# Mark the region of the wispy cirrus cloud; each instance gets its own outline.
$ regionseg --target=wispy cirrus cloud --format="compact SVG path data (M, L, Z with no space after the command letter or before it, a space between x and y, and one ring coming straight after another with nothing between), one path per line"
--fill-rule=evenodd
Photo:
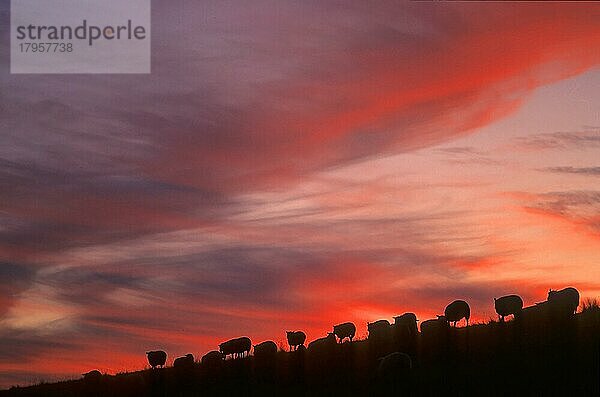
M0 285L2 285L2 292L0 292L0 316L4 315L8 308L12 306L17 298L18 294L29 287L34 279L36 270L36 266L30 264L7 262L0 262Z
M563 192L552 192L537 195L533 204L527 207L527 209L551 216L557 217L579 226L583 226L596 235L600 232L600 192L596 191L567 191Z
M276 18L259 5L185 7L183 2L158 2L156 10L152 76L14 76L1 78L3 89L3 182L12 189L3 189L8 205L3 251L10 254L128 238L164 230L193 228L225 215L239 193L299 181L303 176L332 166L384 154L420 148L464 134L513 111L525 93L539 85L585 70L598 60L586 49L599 39L592 12L566 6L478 7L472 10L462 6L388 5L372 9L353 3L342 9L330 4L315 6L288 5L280 7ZM521 38L535 32L535 45ZM36 197L44 198L44 205L37 205ZM475 22L484 17L488 24ZM570 28L577 24L577 34Z
M554 173L565 174L572 174L590 176L600 176L600 167L580 167L564 166L559 167L550 167L541 169L541 171Z
M600 128L592 127L581 131L567 132L557 132L532 135L525 137L521 137L517 139L517 145L527 149L537 149L541 150L548 149L583 149L600 147Z
M468 146L464 146L460 147L447 147L436 149L434 152L445 157L445 161L454 164L462 164L466 165L470 164L475 165L499 165L501 162L493 157L492 153L476 149L476 148Z

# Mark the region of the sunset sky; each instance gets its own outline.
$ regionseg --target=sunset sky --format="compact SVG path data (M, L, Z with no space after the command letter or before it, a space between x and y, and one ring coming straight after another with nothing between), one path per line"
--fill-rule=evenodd
M366 322L414 311L421 320L440 314L454 298L469 301L475 322L495 318L492 298L517 292L527 305L544 300L549 288L577 287L584 298L600 297L600 3L458 4L382 2L265 1L247 2L161 0L152 2L152 73L148 75L9 75L9 4L2 0L0 10L0 387L71 378L95 368L108 373L144 368L146 350L165 349L171 359L189 352L199 357L228 338L247 335L256 343L269 339L284 343L286 330L303 329L311 340L325 335L334 323L354 321L360 337L366 337Z

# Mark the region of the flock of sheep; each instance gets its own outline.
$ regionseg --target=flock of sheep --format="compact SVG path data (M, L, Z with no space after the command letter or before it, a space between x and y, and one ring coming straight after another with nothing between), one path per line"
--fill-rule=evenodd
M522 299L516 295L509 295L494 299L495 309L502 323L506 316L513 315L516 320L528 316L532 317L544 315L569 316L575 312L579 304L579 293L575 288L569 287L558 291L549 290L547 301L524 308ZM353 323L347 322L334 326L332 331L325 337L312 341L305 348L306 334L301 331L286 331L286 337L291 351L306 350L310 353L330 348L348 339L351 343L356 333L356 328ZM368 324L368 340L373 343L395 337L405 341L416 337L419 333L417 325L418 319L413 312L394 317L393 325L387 320L379 320ZM445 308L444 314L422 322L420 328L423 338L451 325L455 327L457 322L464 318L468 327L471 312L468 303L463 300L455 300ZM252 346L251 340L247 337L240 337L221 343L218 350L212 351L203 356L201 360L202 365L211 366L221 363L229 356L233 359L249 356ZM412 364L409 352L397 351L380 358L378 370L384 378L393 367L395 372L399 368L410 368ZM278 349L274 341L266 341L254 346L254 360L274 359ZM163 367L167 360L167 353L162 351L147 351L147 358L151 368ZM174 360L173 367L191 367L195 363L192 353ZM84 376L99 376L99 371L92 371Z

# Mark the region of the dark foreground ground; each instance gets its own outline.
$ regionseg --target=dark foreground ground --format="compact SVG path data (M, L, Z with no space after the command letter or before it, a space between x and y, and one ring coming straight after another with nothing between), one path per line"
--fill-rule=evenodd
M142 371L112 376L105 375L95 380L76 380L0 391L0 396L62 396L222 396L236 395L275 396L400 395L417 396L512 396L516 395L537 396L600 396L600 310L596 307L567 319L546 319L527 322L492 323L445 331L433 336L425 337L420 335L412 342L399 345L395 342L367 340L337 345L325 351L279 352L269 359L261 360L252 357L236 360L228 360L221 365L205 366L198 364L188 368L170 368ZM377 372L377 357L396 350L407 350L413 356L414 368L407 373L398 372L393 378L381 379Z

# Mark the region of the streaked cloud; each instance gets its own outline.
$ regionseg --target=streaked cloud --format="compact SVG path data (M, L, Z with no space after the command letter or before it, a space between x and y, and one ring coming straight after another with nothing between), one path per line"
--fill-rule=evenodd
M556 132L533 135L519 138L518 142L522 147L530 149L578 149L595 148L600 147L600 129L595 127L591 127L581 131L569 132Z
M584 226L597 235L600 231L600 191L567 191L565 192L554 192L542 194L537 197L537 201L530 209L552 216L559 217L576 225Z
M556 173L575 174L579 175L592 176L600 176L600 167L579 167L563 166L561 167L549 167L541 170L541 171Z

